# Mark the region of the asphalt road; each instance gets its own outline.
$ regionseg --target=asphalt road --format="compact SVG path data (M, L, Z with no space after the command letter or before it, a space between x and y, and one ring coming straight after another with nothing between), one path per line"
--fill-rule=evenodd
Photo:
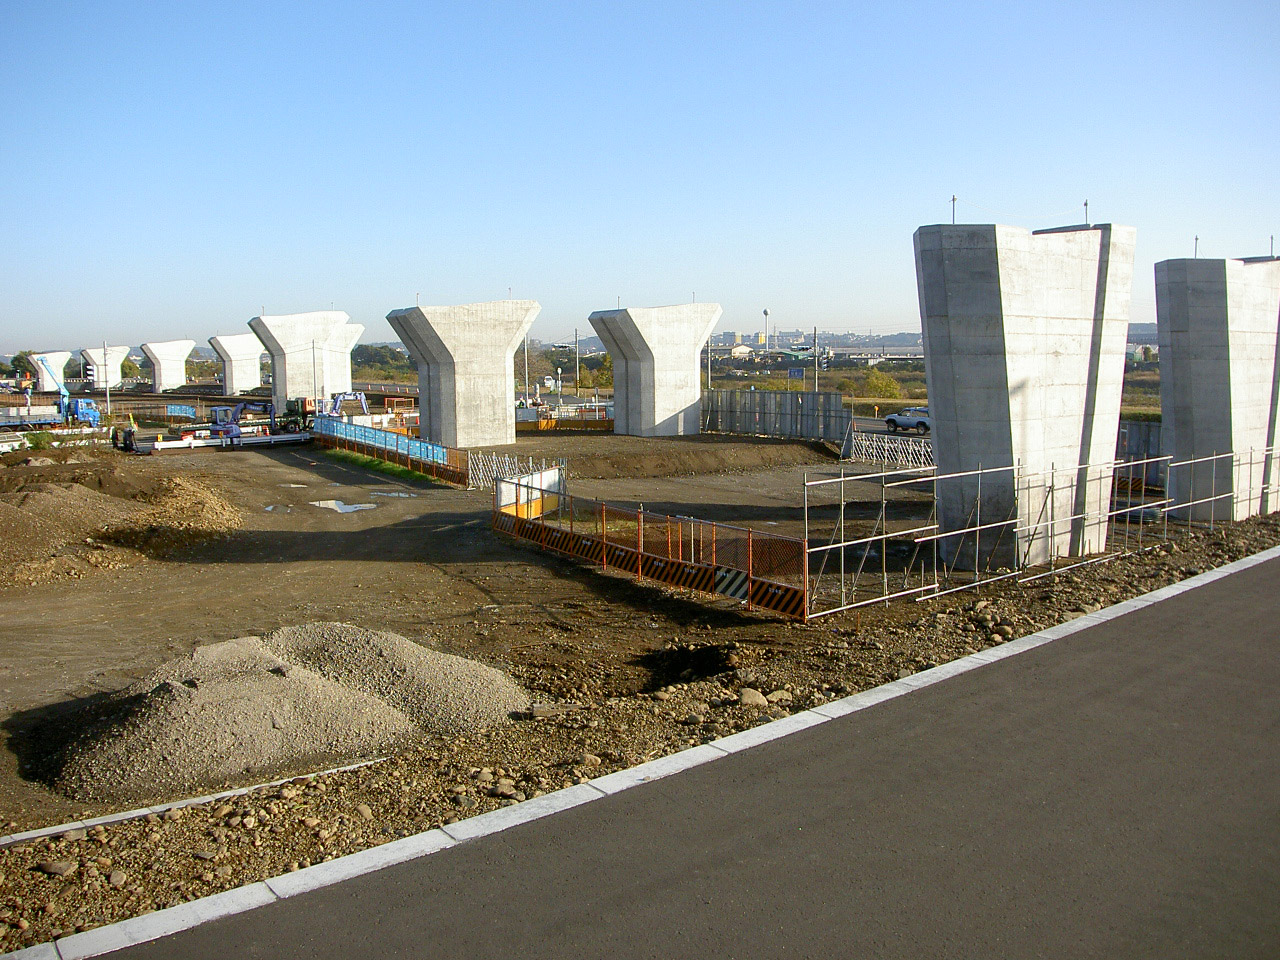
M1274 958L1280 954L1280 565L1274 560L1105 624L772 743L432 856L114 954L134 960L146 958L562 957L781 958Z

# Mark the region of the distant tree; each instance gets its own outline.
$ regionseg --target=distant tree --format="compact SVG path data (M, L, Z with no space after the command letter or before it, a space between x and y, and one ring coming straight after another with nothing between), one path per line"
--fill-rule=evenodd
M35 364L30 358L34 354L29 349L17 353L13 358L8 375L30 379L36 378L38 373Z
M130 379L139 377L141 373L139 365L131 359L126 357L121 365L121 372L122 378Z
M1155 356L1155 352L1151 346L1147 345L1142 347L1142 353L1144 362L1152 362Z
M861 392L862 396L881 398L897 399L902 397L902 391L898 381L885 372L872 368L866 374Z
M614 384L614 368L612 356L606 352L599 366L594 372L594 386L604 388L612 388Z
M205 360L187 359L185 367L186 376L188 380L201 381L208 381L215 380L221 376L223 369L221 361L215 360Z
M385 345L357 345L352 352L352 374L354 379L387 382L411 382L417 378L416 365L406 354L393 347Z

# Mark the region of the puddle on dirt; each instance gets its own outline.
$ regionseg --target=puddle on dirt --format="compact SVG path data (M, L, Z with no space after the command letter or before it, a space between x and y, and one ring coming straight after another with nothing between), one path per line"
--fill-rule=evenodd
M291 483L282 483L278 486L286 488L305 488L307 484Z
M369 491L369 494L373 496L391 497L398 498L413 498L417 496L417 494L402 492Z
M348 513L376 508L376 504L347 504L340 500L323 500L310 502L314 506L333 510L340 513Z
M273 512L278 511L287 513L291 512L291 506L287 505L268 505L264 507L264 512Z

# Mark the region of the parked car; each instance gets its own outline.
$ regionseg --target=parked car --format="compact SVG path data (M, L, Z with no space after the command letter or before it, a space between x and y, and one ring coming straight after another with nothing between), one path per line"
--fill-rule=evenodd
M911 407L887 416L885 422L890 432L915 430L918 434L927 434L931 428L931 423L928 407Z

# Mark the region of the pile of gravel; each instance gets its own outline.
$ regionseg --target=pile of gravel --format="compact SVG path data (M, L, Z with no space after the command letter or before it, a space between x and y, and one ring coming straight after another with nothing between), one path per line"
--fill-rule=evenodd
M83 800L136 801L209 790L292 771L372 756L403 744L425 733L454 734L477 732L529 707L528 695L504 673L469 660L432 651L399 636L334 622L288 627L265 638L249 637L208 645L167 663L144 679L115 694L76 721L81 731L55 760L51 780L60 791Z

